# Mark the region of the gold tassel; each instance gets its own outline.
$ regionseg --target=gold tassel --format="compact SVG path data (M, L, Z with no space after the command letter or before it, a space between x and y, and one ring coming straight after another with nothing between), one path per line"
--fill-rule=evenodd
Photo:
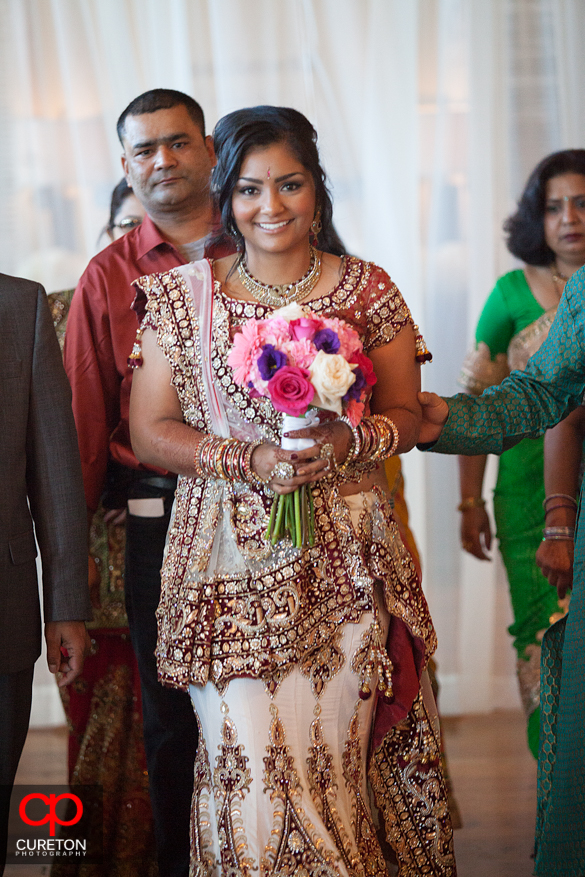
M415 324L413 327L415 334L415 342L416 356L415 354L416 361L422 364L428 361L432 361L432 355L429 350L420 331L419 326Z

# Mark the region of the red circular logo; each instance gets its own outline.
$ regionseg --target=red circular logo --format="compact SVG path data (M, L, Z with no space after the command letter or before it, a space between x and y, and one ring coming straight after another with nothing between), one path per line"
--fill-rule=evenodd
M83 805L81 800L77 795L70 793L64 793L58 796L51 794L48 796L41 793L31 793L22 799L19 806L19 814L22 820L29 825L41 826L49 822L50 826L50 836L55 837L55 825L58 824L63 826L76 824L81 818L83 814ZM32 820L26 813L26 807L29 801L36 798L42 800L48 807L48 811L44 818L37 820ZM75 802L76 808L76 814L71 820L61 820L57 815L56 808L59 801L68 798Z

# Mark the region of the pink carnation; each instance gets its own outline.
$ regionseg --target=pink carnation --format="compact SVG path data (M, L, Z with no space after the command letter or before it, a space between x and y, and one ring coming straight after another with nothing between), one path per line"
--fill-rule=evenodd
M271 344L278 349L289 340L290 336L289 325L288 321L282 318L272 318L266 320L258 321L258 329L262 344Z
M292 340L283 345L282 350L287 354L288 364L304 369L308 369L316 356L317 350L311 341L307 338L300 340Z
M272 403L275 409L289 415L299 417L304 415L316 391L310 381L310 375L307 370L291 366L285 366L278 370L268 383L268 389Z
M241 386L247 386L250 380L250 371L260 353L263 342L259 330L259 321L252 318L247 321L236 334L233 341L233 346L228 356L227 361L234 371L234 381Z

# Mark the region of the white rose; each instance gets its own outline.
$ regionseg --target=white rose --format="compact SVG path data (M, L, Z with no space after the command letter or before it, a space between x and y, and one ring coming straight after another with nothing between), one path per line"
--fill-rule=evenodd
M355 376L352 372L356 365L350 365L343 356L336 354L328 354L321 350L317 354L310 367L311 380L316 392L311 404L317 407L335 412L341 416L342 410L341 400L355 381Z
M298 303L294 302L290 304L273 311L273 318L281 318L287 320L288 322L305 317L305 311Z

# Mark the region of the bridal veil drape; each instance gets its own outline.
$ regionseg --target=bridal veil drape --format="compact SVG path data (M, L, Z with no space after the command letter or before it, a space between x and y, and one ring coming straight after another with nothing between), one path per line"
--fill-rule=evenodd
M585 4L580 0L249 0L0 0L0 268L44 282L49 291L72 286L97 246L112 186L121 176L115 121L122 108L141 91L161 85L190 92L202 103L210 130L220 116L236 107L260 103L290 104L307 114L319 131L322 156L332 182L337 227L349 250L385 266L404 293L436 357L424 376L429 387L448 394L456 389L457 374L482 304L497 275L512 267L500 230L530 169L548 151L585 144L584 52ZM413 525L423 552L426 590L438 631L442 710L451 713L517 704L511 646L503 629L509 614L505 585L498 559L488 566L463 556L458 547L456 460L424 457L415 451L404 460ZM44 721L50 708L42 697L53 685L40 673L37 716Z

